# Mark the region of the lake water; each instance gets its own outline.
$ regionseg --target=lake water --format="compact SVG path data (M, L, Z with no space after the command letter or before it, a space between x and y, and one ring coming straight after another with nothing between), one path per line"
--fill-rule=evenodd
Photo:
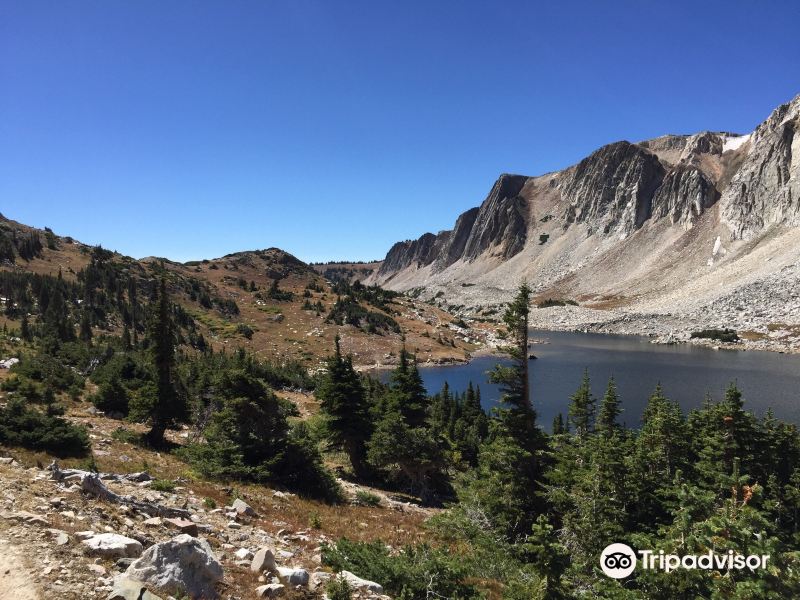
M685 411L700 406L707 391L716 400L721 399L728 384L735 380L744 394L745 408L762 416L770 406L777 418L800 424L800 355L787 355L769 352L717 350L685 344L667 345L652 344L645 337L538 331L531 331L531 337L548 343L531 345L531 350L539 359L529 361L531 369L531 399L539 417L539 423L548 431L555 415L560 412L566 414L570 396L579 386L584 368L588 368L594 395L601 399L610 376L614 374L624 411L620 418L632 427L638 427L647 399L659 381L668 397L677 401ZM486 374L499 360L497 356L482 356L465 365L421 368L421 374L429 393L439 392L446 380L453 390L464 391L469 381L480 385L484 407L488 409L496 405L500 395L497 387L488 384Z

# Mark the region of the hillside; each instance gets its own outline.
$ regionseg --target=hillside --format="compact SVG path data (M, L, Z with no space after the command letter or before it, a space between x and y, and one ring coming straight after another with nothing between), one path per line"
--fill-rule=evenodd
M692 330L729 327L738 331L749 348L800 351L800 268L800 134L800 96L778 108L749 135L706 131L692 135L669 135L636 143L622 141L604 146L572 167L537 177L502 174L482 204L459 215L453 229L394 244L378 270L365 281L397 290L416 290L422 299L436 299L440 306L463 306L460 314L492 316L522 279L528 279L539 299L570 299L580 305L534 310L533 323L539 327L650 334L661 341L687 341Z
M305 263L277 248L235 253L219 258L183 264L152 257L139 260L89 246L71 238L32 228L0 216L0 236L22 248L23 241L36 240L32 254L17 249L0 258L0 271L31 273L58 276L73 282L92 261L104 263L104 269L119 273L121 282L135 279L146 293L163 268L168 275L171 294L184 309L195 336L216 349L243 347L265 360L295 360L313 370L330 353L337 333L342 337L343 348L353 355L356 364L366 367L394 364L404 335L408 347L417 350L420 361L439 363L462 361L481 344L482 333L450 326L454 318L444 310L400 294L379 306L371 305L369 299L361 300L365 313L381 314L382 326L372 327L363 319L329 319L338 296L347 296L351 288L334 287L330 280ZM122 321L113 312L93 318L92 326L99 333L121 333Z

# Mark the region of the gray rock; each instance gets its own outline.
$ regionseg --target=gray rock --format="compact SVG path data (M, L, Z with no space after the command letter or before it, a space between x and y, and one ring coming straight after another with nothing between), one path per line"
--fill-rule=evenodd
M277 573L277 566L274 554L271 548L265 546L259 549L254 556L250 568L252 572L261 573L266 570L273 573Z
M340 576L346 580L351 587L360 590L367 590L379 594L383 594L383 588L380 584L367 580L363 579L348 571L341 571Z
M141 582L123 576L117 578L114 583L111 593L107 596L107 600L162 600L162 598L148 591L146 586Z
M257 597L272 598L277 598L283 596L285 591L285 586L282 584L278 584L273 583L260 586L255 590Z
M87 539L82 540L82 544L85 546L87 553L105 558L136 557L142 553L143 546L139 541L114 533L104 533L91 536Z
M245 502L238 498L232 503L232 508L237 514L249 516L253 517L257 516L256 511Z
M192 597L215 598L217 594L215 588L216 583L223 578L223 570L213 553L207 541L182 533L172 539L152 546L145 551L140 558L130 565L126 572L126 577L149 584L161 592L172 595L188 595Z
M291 586L307 586L309 582L310 576L307 570L300 568L279 567L277 569L277 573L280 579Z

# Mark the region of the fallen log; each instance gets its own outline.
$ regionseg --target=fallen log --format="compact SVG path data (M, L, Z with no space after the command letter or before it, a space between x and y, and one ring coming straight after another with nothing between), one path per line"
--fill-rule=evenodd
M177 517L188 519L192 514L187 510L170 507L156 503L141 501L130 495L121 495L112 491L103 483L102 479L123 480L128 479L122 475L107 477L101 474L75 469L61 469L55 460L48 466L52 479L59 481L72 481L78 484L83 492L115 504L121 504L152 517ZM137 477L142 474L132 474Z

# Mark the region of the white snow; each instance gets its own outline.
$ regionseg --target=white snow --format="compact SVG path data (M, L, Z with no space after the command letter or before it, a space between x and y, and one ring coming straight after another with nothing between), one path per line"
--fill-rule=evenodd
M751 133L746 135L727 137L724 138L723 148L723 152L731 150L735 150L742 146L746 142L751 138Z

